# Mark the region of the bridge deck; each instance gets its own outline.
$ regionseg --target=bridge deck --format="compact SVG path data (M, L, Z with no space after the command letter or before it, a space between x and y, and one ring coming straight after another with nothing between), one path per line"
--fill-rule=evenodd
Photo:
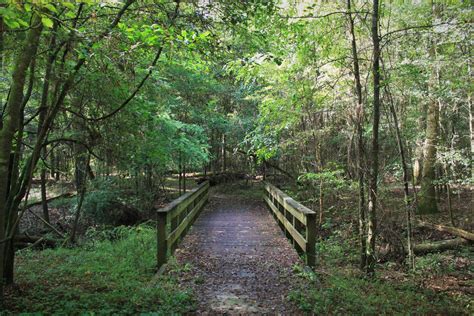
M193 289L197 298L197 313L222 314L247 314L251 313L288 314L294 315L300 313L286 298L289 291L299 282L292 271L293 264L302 264L295 250L290 244L262 202L235 196L213 194L210 200L175 254L178 262L182 264L189 263L191 269L180 273L180 283Z

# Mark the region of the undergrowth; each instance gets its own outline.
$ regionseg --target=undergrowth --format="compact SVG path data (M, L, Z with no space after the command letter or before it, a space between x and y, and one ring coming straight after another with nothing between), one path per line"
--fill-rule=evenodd
M396 284L392 282L379 279L367 279L355 276L340 274L320 276L322 280L320 285L315 284L312 289L292 291L289 299L296 302L302 310L319 314L362 314L366 315L385 314L462 314L462 308L455 304L445 297L428 290L419 289L413 283Z
M142 225L134 228L118 227L111 233L93 232L94 238L82 246L74 248L60 248L41 251L20 251L17 257L17 287L11 291L7 300L9 313L34 313L39 312L47 314L131 314L142 313L167 314L184 313L192 309L193 303L189 292L180 289L172 274L156 277L156 231L148 226Z
M247 199L256 200L261 200L263 192L263 184L260 182L241 180L235 181L221 185L213 187L214 192L218 194L223 194L236 196L243 197Z
M440 255L432 255L425 258L419 258L417 272L409 274L400 272L401 278L394 278L387 275L387 273L393 273L393 267L386 268L382 265L378 267L378 273L372 277L367 277L357 270L357 248L352 246L353 242L345 241L336 234L318 243L318 256L319 260L315 272L306 270L300 267L295 267L295 273L306 280L312 285L290 291L289 299L297 304L304 312L318 314L355 314L359 315L398 314L454 314L458 315L474 313L472 302L467 296L455 296L420 287L417 281L421 278L427 278L432 275L433 270L446 272L449 267L443 268L439 260Z

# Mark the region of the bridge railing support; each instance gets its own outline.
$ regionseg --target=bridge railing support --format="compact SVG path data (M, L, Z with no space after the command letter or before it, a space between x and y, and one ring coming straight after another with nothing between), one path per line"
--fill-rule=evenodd
M170 255L172 255L182 237L183 237L199 214L209 197L209 182L206 181L194 189L174 200L166 206L157 211L157 265L159 269L167 260Z
M264 199L270 208L272 213L279 223L281 228L285 231L286 236L292 241L294 247L306 254L306 264L311 267L314 267L316 262L316 213L310 209L299 203L270 183L266 182Z

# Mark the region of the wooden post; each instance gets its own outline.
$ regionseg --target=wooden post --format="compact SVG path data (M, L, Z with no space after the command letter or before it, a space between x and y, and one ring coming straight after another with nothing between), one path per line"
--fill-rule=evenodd
M157 266L158 270L166 261L167 257L167 242L166 231L167 213L165 212L157 212Z
M311 267L315 267L316 263L316 214L307 214L306 217L307 222L306 225L306 242L307 240L306 247L306 261L307 265Z

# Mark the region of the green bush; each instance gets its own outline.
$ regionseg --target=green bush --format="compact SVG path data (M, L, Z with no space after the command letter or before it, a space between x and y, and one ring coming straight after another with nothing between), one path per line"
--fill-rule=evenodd
M110 210L113 206L114 202L119 199L120 193L113 185L111 181L103 180L105 181L95 182L86 194L84 198L83 205L83 210L84 214L98 223L107 224L111 222L112 218L110 218Z

